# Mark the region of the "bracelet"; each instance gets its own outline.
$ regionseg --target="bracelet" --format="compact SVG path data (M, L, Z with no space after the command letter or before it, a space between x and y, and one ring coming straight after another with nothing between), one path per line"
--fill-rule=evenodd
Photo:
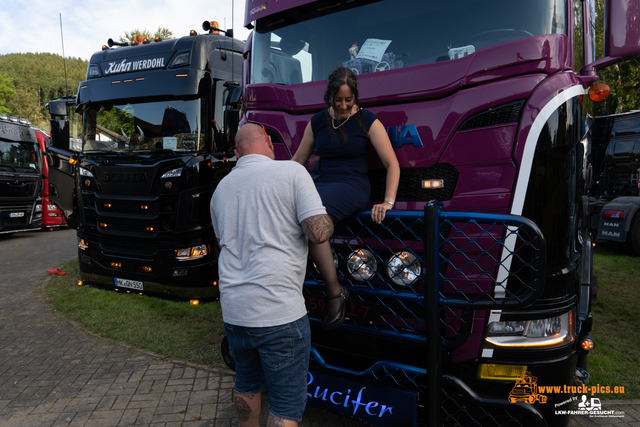
M384 200L384 203L390 204L393 208L394 204L395 203L386 200Z

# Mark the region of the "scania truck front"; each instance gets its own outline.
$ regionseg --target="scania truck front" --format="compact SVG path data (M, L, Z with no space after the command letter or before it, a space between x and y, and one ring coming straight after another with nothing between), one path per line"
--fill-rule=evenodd
M206 34L195 33L178 39L149 41L140 39L127 47L111 42L91 57L86 80L79 85L77 99L61 99L50 102L52 146L47 150L50 161L51 199L64 209L69 225L77 228L80 271L83 283L126 292L160 295L187 300L210 300L219 297L215 271L216 250L208 207L214 186L231 166L228 156L239 117L239 80L241 72L243 42L217 33L217 24L205 22Z
M588 198L584 188L589 153L583 125L587 95L599 95L596 70L639 54L638 0L605 0L605 57L594 60L595 1L588 0L462 0L447 2L416 0L280 0L276 2L246 2L245 25L254 29L246 45L243 84L247 120L264 124L280 159L289 159L295 153L311 116L324 108L323 96L329 74L338 66L347 66L357 74L361 105L375 113L386 128L402 169L396 204L380 227L371 221L368 210L337 226L331 242L341 283L351 290L353 306L344 325L326 333L318 328L326 305L325 287L311 263L304 287L312 322L312 364L309 381L309 402L377 425L480 426L567 425L568 417L555 411L568 409L575 379L585 380L586 352L591 346L592 237L587 222ZM509 403L510 392L527 374L537 378L537 392L547 397ZM385 170L374 154L370 159L371 205L383 201Z

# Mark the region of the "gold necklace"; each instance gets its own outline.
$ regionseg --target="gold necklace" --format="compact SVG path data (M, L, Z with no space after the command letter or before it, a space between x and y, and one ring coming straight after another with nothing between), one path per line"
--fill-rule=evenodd
M337 129L346 123L352 115L352 110L351 110L349 115L346 120L345 120L337 126L334 123L335 119L336 118L332 117L332 121L331 123L333 128L336 129Z

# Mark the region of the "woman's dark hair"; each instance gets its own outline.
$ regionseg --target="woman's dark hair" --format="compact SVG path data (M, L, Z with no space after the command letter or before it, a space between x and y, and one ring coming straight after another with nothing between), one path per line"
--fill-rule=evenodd
M360 103L359 98L359 93L356 74L350 69L346 67L339 67L332 71L328 78L328 84L324 96L324 100L326 105L325 110L329 129L332 134L335 132L331 125L332 121L332 118L330 114L330 109L333 108L335 114L337 110L335 104L335 95L339 92L341 87L346 84L351 90L353 94L355 106L358 108L358 117L359 125L364 135L368 138L368 133L364 128ZM342 136L347 140L347 135L341 126L339 129Z

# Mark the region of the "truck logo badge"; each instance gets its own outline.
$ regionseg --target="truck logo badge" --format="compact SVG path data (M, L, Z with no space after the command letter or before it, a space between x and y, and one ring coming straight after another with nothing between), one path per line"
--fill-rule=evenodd
M391 126L386 128L386 129L393 148L400 148L406 144L412 144L416 147L422 147L424 146L415 125L406 125L399 128L396 126Z
M130 182L134 183L139 182L148 182L147 177L145 173L135 173L125 172L123 173L104 173L103 176L104 182L126 182L126 183Z
M602 234L602 236L616 237L620 237L620 233L619 232L615 232L603 230L601 234Z
M538 394L537 377L528 372L527 371L523 378L517 380L508 397L509 402L514 403L518 401L522 401L531 404L538 402L544 405L547 401L547 396L539 393Z
M608 227L610 227L619 228L621 224L619 223L608 222L604 222L603 226Z
M126 58L119 62L108 62L108 68L104 71L105 75L135 71L139 71L160 68L164 68L165 64L165 57L157 57L155 58L144 59L133 61L128 61Z

